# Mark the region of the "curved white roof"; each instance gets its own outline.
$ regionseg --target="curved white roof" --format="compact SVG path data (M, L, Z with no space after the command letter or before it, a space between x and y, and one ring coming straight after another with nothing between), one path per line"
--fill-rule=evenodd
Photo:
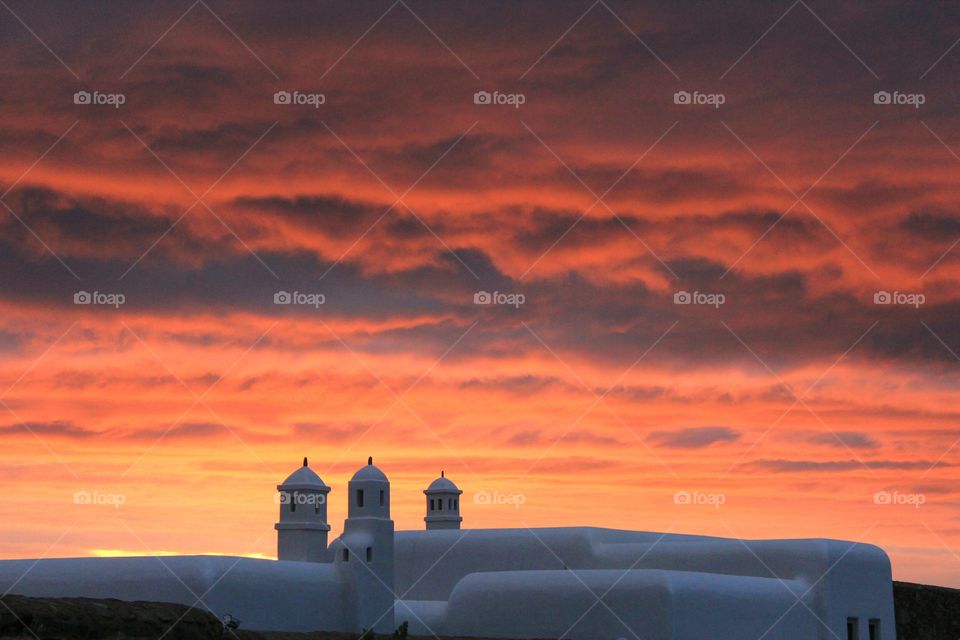
M428 487L424 493L438 493L442 492L447 493L462 493L454 483L445 477L442 472L442 476L434 480Z
M314 471L309 468L305 457L303 466L299 468L287 477L279 487L313 489L330 491L330 489Z
M377 467L372 463L372 457L370 457L366 466L362 467L355 473L351 479L351 482L358 481L366 481L389 482L387 476Z

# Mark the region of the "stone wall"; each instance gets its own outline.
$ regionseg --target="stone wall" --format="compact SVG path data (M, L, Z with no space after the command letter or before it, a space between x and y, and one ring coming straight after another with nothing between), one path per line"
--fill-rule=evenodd
M960 640L960 590L902 582L894 582L894 598L898 640Z
M69 598L41 598L7 595L0 598L0 638L61 639L81 640L99 638L115 638L119 640L150 638L155 640L167 630L166 638L181 640L206 640L220 637L221 624L215 617L205 611L177 604L146 602L129 602L111 599Z

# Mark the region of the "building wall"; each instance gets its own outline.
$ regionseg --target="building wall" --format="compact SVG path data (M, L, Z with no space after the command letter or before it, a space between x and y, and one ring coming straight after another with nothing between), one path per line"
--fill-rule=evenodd
M445 600L462 577L472 572L557 569L627 569L645 554L643 567L669 569L707 570L713 568L736 574L742 572L749 551L734 541L701 536L673 535L583 527L510 529L467 529L456 531L401 531L396 534L397 563L395 584L398 593L410 599ZM766 575L765 569L751 557L758 575ZM698 545L716 545L701 553L696 552ZM733 558L716 557L722 552L733 553Z
M391 633L396 627L394 608L396 599L393 584L394 563L393 522L389 520L369 518L346 520L344 535L336 539L331 546L331 554L334 560L334 566L343 589L344 615L348 617L350 630L359 631L371 629L378 633ZM369 561L366 555L368 548L373 553Z
M300 524L290 528L285 527L286 522L276 525L278 533L277 557L282 560L291 560L309 562L323 562L328 561L328 554L327 543L328 535L327 531L304 528Z
M396 590L411 607L414 600L453 602L454 595L479 572L559 570L591 571L610 570L657 570L679 575L718 576L737 581L736 585L767 584L776 597L786 597L786 606L776 615L799 616L815 625L804 638L846 639L846 618L853 615L860 619L861 638L866 640L868 620L874 618L881 620L881 640L894 640L891 579L888 556L877 547L840 541L821 540L745 541L695 536L667 535L588 528L435 531L398 531ZM535 592L538 602L551 602L557 571ZM731 605L750 612L749 620L762 619L749 602L734 600ZM691 604L690 615L699 623L717 618L715 614L700 614ZM784 620L766 636L782 628L806 628L800 623L789 625ZM562 597L550 606L561 612L566 602ZM527 603L520 608L536 607L536 603ZM451 617L462 615L449 609ZM700 594L705 603L709 594Z
M587 571L525 571L473 573L458 584L449 601L405 601L397 605L397 621L409 620L411 634L424 635L477 636L499 638L567 637L592 639L639 638L646 640L741 640L761 637L771 640L812 640L818 637L818 622L791 594L803 592L807 586L803 581L784 581L768 578L716 575L690 572L595 570Z
M828 545L828 560L831 568L818 586L818 591L825 620L834 628L846 629L846 618L858 617L861 640L868 640L868 620L875 618L880 621L880 640L896 640L896 635L891 567L887 554L881 548L861 543L851 547L852 543L837 541L826 541ZM830 634L822 630L820 638L824 640L835 640ZM845 640L846 635L838 634Z
M882 640L895 640L890 565L885 552L874 546L827 540L743 541L582 528L397 532L385 547L392 520L360 518L330 548L333 563L297 562L210 556L57 559L0 561L0 591L37 596L81 596L174 602L205 607L219 617L228 613L243 621L242 628L285 631L358 631L365 626L388 632L406 620L414 634L529 638L558 637L564 633L582 640L635 639L691 640L760 637L770 640L846 640L846 617L859 617L861 640L866 640L869 619L880 619ZM395 568L366 564L366 547L376 547L373 562L385 561ZM350 548L353 562L342 563L342 548Z
M128 601L140 600L171 602L206 608L220 618L228 613L242 620L242 628L305 631L320 629L351 630L344 618L343 593L332 566L314 563L277 561L220 556L177 556L173 557L87 558L0 561L0 591L31 596L115 598Z
M480 636L500 638L551 638L566 637L610 640L641 637L645 640L662 640L670 637L670 618L669 595L658 576L640 576L634 573L608 572L535 571L472 573L458 584L447 603L441 620L434 619L434 632L442 636ZM624 622L617 620L604 606L593 606L596 600L592 593L602 594L611 587L615 588L604 599ZM431 635L431 631L418 620L410 620L411 634ZM637 633L631 633L627 626L637 628Z
M605 639L628 638L648 640L747 640L761 637L772 640L813 640L816 636L816 620L795 608L791 589L800 590L803 585L795 582L786 587L774 578L746 578L685 572L590 570L586 571L520 571L471 574L458 584L448 603L403 601L398 607L398 619L407 614L412 634L512 638L560 637Z

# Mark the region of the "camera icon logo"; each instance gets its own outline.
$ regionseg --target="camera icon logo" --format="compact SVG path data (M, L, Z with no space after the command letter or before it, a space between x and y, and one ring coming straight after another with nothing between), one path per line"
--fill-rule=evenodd
M675 304L681 304L688 305L692 303L692 297L690 293L686 291L679 291L674 293L673 299Z
M274 93L273 100L274 104L281 105L287 105L292 103L292 96L290 92L281 90Z
M689 105L692 101L692 97L690 92L684 91L679 91L674 94L673 99L675 104L682 105Z
M90 493L86 491L78 491L73 494L73 500L75 504L84 505L88 505L92 503L92 497Z
M884 91L879 91L874 94L873 98L874 104L881 105L888 105L892 103L892 97L890 92Z
M483 305L487 305L492 304L492 296L489 292L483 291L479 291L474 294L474 304Z
M874 494L873 499L874 503L880 505L889 505L892 501L892 497L890 493L885 491L879 491Z
M673 496L673 500L675 504L680 505L687 505L691 504L692 497L690 493L686 491L678 491Z
M283 305L288 305L292 303L292 297L290 293L286 291L279 291L274 294L274 304Z
M92 303L92 297L90 293L85 291L79 291L74 294L74 304L83 305L88 305Z
M91 94L89 92L81 90L74 93L73 98L74 104L83 105L87 105L91 104L92 98Z
M492 104L492 96L490 92L484 91L478 91L474 93L473 100L474 104L481 105L485 105Z
M286 492L282 492L275 495L274 500L276 504L288 504L291 502L291 498L290 493Z
M480 491L474 494L474 503L482 505L490 504L492 498L490 492L486 491Z
M890 293L886 291L879 291L874 293L874 303L877 304L888 305L892 303L892 297Z

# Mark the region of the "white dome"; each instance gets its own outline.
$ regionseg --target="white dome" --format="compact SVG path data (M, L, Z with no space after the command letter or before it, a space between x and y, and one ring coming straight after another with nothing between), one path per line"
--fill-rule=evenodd
M442 471L442 475L431 483L425 491L425 493L455 493L459 494L462 493L454 483L445 477Z
M309 468L306 457L304 460L304 464L285 479L278 489L309 489L329 491L330 489L314 471Z
M362 467L355 473L351 479L351 482L361 481L389 482L387 476L377 467L372 464L372 457L370 457L366 466Z

